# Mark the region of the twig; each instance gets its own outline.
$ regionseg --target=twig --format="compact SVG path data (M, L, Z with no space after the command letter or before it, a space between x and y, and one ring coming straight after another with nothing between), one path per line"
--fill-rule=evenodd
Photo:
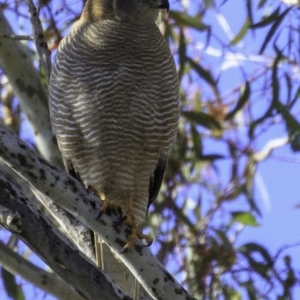
M50 52L48 48L48 46L45 40L44 32L39 17L38 11L34 4L32 0L26 0L27 3L29 8L29 15L33 33L35 43L41 62L41 63L45 70L47 76L48 82L49 82L51 70L51 65Z
M282 136L284 137L274 139L270 141L269 140L261 151L257 152L253 155L253 159L257 162L264 160L270 156L272 152L276 149L284 146L288 144L289 140L287 136Z
M34 40L34 36L32 35L21 35L9 34L5 34L1 36L4 38L6 38L14 40L28 40L32 41Z

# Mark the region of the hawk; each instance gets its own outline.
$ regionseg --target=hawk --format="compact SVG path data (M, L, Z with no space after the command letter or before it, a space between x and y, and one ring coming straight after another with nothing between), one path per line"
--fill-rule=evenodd
M105 206L120 207L126 223L133 230L125 247L131 247L136 237L145 238L147 242L151 242L151 238L142 234L140 227L144 220L149 206L155 199L160 188L167 160L175 140L179 115L178 104L178 81L175 65L168 46L155 23L160 9L169 9L168 0L88 0L78 21L74 23L70 31L60 43L51 75L50 84L50 110L53 129L67 170L76 175L85 185L94 187ZM115 280L124 289L124 285Z

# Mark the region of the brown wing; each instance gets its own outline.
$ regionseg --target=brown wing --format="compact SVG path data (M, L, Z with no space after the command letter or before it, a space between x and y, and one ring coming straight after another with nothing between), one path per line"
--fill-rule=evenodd
M148 210L151 204L153 203L157 196L159 192L163 178L163 177L167 162L167 157L163 156L160 156L158 162L154 171L151 177L150 178L149 191L149 195L147 211L148 213Z

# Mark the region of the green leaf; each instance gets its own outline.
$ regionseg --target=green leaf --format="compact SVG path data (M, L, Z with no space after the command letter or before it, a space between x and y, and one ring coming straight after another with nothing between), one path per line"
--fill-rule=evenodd
M198 158L202 156L203 151L203 147L202 143L201 136L198 132L195 125L192 125L191 127L191 131L193 143L195 153Z
M253 24L249 27L253 29L254 29L266 26L276 21L278 17L280 11L280 7L278 7L274 12L267 17L262 20L262 21L255 24Z
M207 161L212 162L216 160L223 159L225 159L225 156L224 155L214 154L210 154L208 155L203 155L199 156L199 159L202 161Z
M246 288L249 299L250 300L256 300L257 298L257 292L255 288L254 284L252 280L250 280L245 282L244 283L243 281L242 286L246 286L244 287Z
M225 118L225 120L229 120L233 118L237 112L241 110L248 101L249 100L250 92L250 86L248 81L246 81L244 90L242 94L238 100L237 103L236 107L230 112L228 114Z
M184 33L182 29L180 29L179 42L179 47L178 51L179 59L179 68L178 75L180 81L182 77L183 76L186 62L186 44L185 37Z
M189 120L196 123L196 124L201 125L209 129L214 130L222 130L222 128L219 122L213 117L212 116L202 112L196 111L182 111L181 114Z
M268 0L260 0L259 5L258 3L258 8L262 8L265 4L267 1Z
M15 300L25 300L25 297L22 289L16 282L15 276L5 269L3 268L1 268L1 275L3 282L4 287L9 297Z
M274 35L276 31L279 27L280 23L282 22L284 18L287 14L292 8L293 7L289 7L289 8L285 10L282 14L277 17L276 16L276 20L274 23L271 27L266 37L265 38L263 43L259 52L259 54L262 54L267 46L271 39Z
M290 144L293 151L295 152L299 152L300 150L300 125L298 121L289 111L289 109L278 101L277 104L277 110L282 116L285 122L289 137Z
M253 22L253 15L252 2L254 1L250 0L247 0L247 5L246 3L247 9L247 16L248 14L247 18L249 19L250 24L254 23Z
M234 45L238 43L246 34L249 28L250 23L250 19L248 18L247 18L244 24L239 32L230 43L229 45Z
M201 16L197 15L193 17L190 16L183 12L174 11L170 11L169 14L170 18L174 19L179 27L190 27L196 29L200 31L204 31L209 29L209 26L205 25L201 20Z
M237 211L239 212L233 212L231 213L232 217L232 220L240 223L244 225L256 227L260 225L256 222L256 221L254 216L251 213L247 212Z
M216 89L217 87L216 81L215 80L209 71L205 69L200 65L197 63L192 59L188 57L186 57L187 60L192 68L193 69L198 73L200 77L202 77L205 81L211 85Z
M239 248L239 252L246 258L249 264L249 265L252 269L254 271L258 274L268 282L270 281L271 277L271 272L273 268L273 261L270 255L266 249L260 245L255 243L248 243Z
M256 253L260 254L262 257L264 262L270 266L271 268L273 265L273 261L270 255L266 249L262 246L256 243L254 243L250 242L245 244L239 248L239 252L247 257L248 257Z

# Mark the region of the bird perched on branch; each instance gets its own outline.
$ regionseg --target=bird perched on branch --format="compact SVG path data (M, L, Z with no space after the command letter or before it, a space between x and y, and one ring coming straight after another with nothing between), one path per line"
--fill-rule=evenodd
M52 124L64 161L66 169L74 174L87 186L92 186L104 203L104 210L110 206L120 208L124 216L124 222L132 229L125 248L131 248L136 238L145 239L148 244L152 241L151 237L144 235L140 227L144 220L150 204L154 201L160 188L167 160L175 140L178 120L178 82L174 62L168 46L155 23L160 9L169 9L168 0L88 0L78 21L74 23L69 33L60 43L50 81L50 108ZM129 294L128 281L117 278L123 272L108 270L115 268L105 255L103 269Z

